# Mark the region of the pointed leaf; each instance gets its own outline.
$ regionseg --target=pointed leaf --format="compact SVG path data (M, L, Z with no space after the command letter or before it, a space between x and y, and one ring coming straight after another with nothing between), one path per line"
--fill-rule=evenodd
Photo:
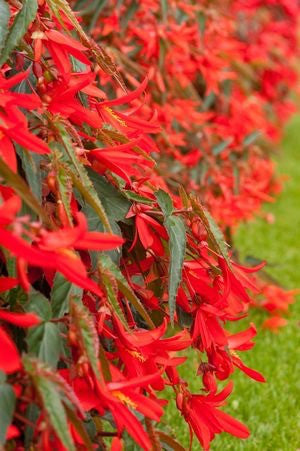
M102 268L110 271L116 279L118 287L121 292L134 307L137 311L143 318L149 326L151 328L155 328L155 326L143 305L130 287L127 281L120 270L112 261L108 255L103 254L99 257L101 264Z
M70 303L70 315L72 323L76 331L78 341L81 346L81 351L85 353L93 370L95 374L98 378L100 377L98 364L99 346L99 341L97 331L95 326L94 321L87 308L80 302L80 303L73 298Z
M207 232L209 238L215 248L216 251L223 256L230 268L231 264L226 244L222 232L210 214L197 200L197 199L191 196L191 202L194 212L200 217Z
M31 289L28 298L28 302L25 307L26 312L33 312L37 314L37 316L46 321L51 320L52 316L51 306L49 301L43 294L31 287Z
M186 242L186 235L185 226L183 220L179 217L174 216L170 216L165 220L164 224L168 232L169 238L170 259L169 274L169 307L171 323L173 324L174 320L174 315L176 304L176 297L179 286L181 281L182 273L182 268L185 254Z
M0 58L0 66L4 64L8 58L10 54L19 43L22 38L27 31L28 27L35 17L37 12L37 0L24 0L22 9L17 15L12 26L9 31L8 35L6 39L4 48Z
M56 434L68 451L75 451L76 449L69 430L67 422L67 418L65 410L59 393L55 384L43 377L39 376L35 376L36 385L42 400L44 408L49 418L51 424Z
M82 288L78 287L67 280L62 274L57 272L55 276L51 292L51 304L54 318L59 318L69 311L69 301L71 297L76 297L81 299L83 291Z
M55 123L55 125L60 134L64 148L64 154L63 159L68 164L64 168L66 173L70 176L75 186L88 204L92 206L103 224L108 231L112 233L112 230L104 209L100 200L96 192L84 166L79 160L76 155L69 135L61 123Z
M2 50L5 44L5 41L9 30L9 26L8 25L10 16L10 12L8 4L5 0L0 0L0 58L2 54Z
M1 449L4 444L6 440L6 436L7 430L12 421L13 415L14 413L16 400L15 393L12 386L7 383L2 383L0 386L0 443Z
M173 210L173 203L171 198L169 194L161 189L155 193L155 194L157 201L165 217L166 218L172 214Z
M58 362L62 347L62 342L59 330L57 324L47 322L29 330L27 336L27 340L29 353L33 354L41 359L44 363L48 364L51 368L56 368Z
M40 205L39 202L33 194L23 179L19 174L13 172L0 156L0 174L4 179L8 186L12 187L16 192L22 199L31 209L33 211L41 218L46 225L50 225L49 218Z

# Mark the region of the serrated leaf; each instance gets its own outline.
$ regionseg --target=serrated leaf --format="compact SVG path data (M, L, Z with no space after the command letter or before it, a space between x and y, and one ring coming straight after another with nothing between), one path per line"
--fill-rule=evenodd
M146 197L142 196L139 195L134 192L127 190L122 190L122 193L130 200L141 203L146 204L153 204L154 201L153 200Z
M133 305L136 310L146 322L150 328L155 328L155 326L151 319L149 315L140 301L130 287L127 281L120 270L112 261L108 255L102 254L99 258L102 268L111 272L115 278L117 282L118 288L128 301Z
M43 377L35 376L36 386L38 390L42 400L44 408L47 414L51 424L56 434L68 451L76 451L74 443L69 430L66 413L59 393L55 384L49 380Z
M182 273L182 269L184 260L186 245L186 235L185 226L183 220L179 217L174 216L170 216L165 220L164 224L168 232L169 238L170 259L169 272L169 285L168 289L169 293L168 299L171 324L173 325L174 321L174 316L176 305L176 298L178 289L181 281Z
M49 217L47 215L40 205L39 202L33 194L23 179L19 174L13 172L0 156L0 174L4 179L8 186L12 187L21 198L31 209L33 211L41 218L46 225L50 225Z
M69 422L73 425L77 432L80 436L83 441L85 448L83 448L87 451L93 451L94 447L85 428L83 424L78 418L72 409L70 409L66 404L65 407L66 412Z
M0 384L0 446L4 445L6 440L6 436L7 430L12 421L13 415L14 413L16 400L15 393L12 386L6 383L2 383L4 384Z
M58 318L62 316L69 311L69 301L72 296L76 297L81 299L83 291L81 288L76 286L67 280L62 274L57 272L55 276L51 292L51 303L53 315L54 318Z
M2 55L2 50L4 46L5 42L9 30L8 23L9 25L10 12L8 4L5 0L0 0L0 59Z
M99 274L101 278L102 285L106 295L107 300L111 307L112 312L116 315L125 328L128 330L128 325L122 309L120 306L117 295L118 285L117 281L113 273L107 268L102 264L103 260L102 255L98 260L98 268Z
M57 324L47 322L37 326L29 330L27 336L27 340L29 353L33 354L38 357L42 361L51 367L56 369L62 347L62 342L59 330Z
M172 214L173 210L173 203L171 198L169 194L161 189L155 193L155 194L157 201L165 217L166 218Z
M49 321L52 317L52 315L51 306L49 301L43 294L31 287L31 289L28 298L28 302L25 307L26 312L33 312L35 313L41 318L45 321Z
M225 242L224 237L222 232L210 214L197 200L197 199L191 196L190 198L192 206L194 211L200 218L205 228L209 238L216 251L223 256L230 268L231 266L230 258L229 258L227 246Z
M64 154L63 158L67 165L63 168L71 178L73 183L85 200L96 212L107 231L112 232L110 224L101 202L84 166L79 160L76 155L70 137L62 124L56 122L55 125L60 134L60 137L63 143Z
M17 15L11 28L10 29L4 44L3 51L0 58L0 66L4 64L8 58L10 54L19 43L26 32L30 24L34 19L36 15L38 6L37 0L24 0L22 9Z
M91 317L90 313L86 307L81 303L73 299L72 299L70 303L70 314L72 325L75 329L78 338L78 342L81 346L82 350L86 355L95 374L98 378L100 377L98 365L99 345L99 341L93 318Z

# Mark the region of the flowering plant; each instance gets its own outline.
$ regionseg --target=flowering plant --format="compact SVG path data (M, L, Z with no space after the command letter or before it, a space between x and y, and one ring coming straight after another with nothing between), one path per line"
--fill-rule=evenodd
M178 410L205 450L216 434L224 431L243 439L249 436L247 427L220 409L233 389L231 381L219 392L218 381L226 380L237 368L256 381L265 382L262 374L244 364L239 353L254 347L255 325L233 335L227 328L228 323L244 318L259 289L255 274L264 264L247 268L236 262L224 238L231 242L231 228L242 219L248 218L278 187L268 155L269 144L253 144L259 130L271 139L277 137L279 121L292 109L285 91L296 81L292 67L280 65L281 51L292 61L297 9L285 1L266 9L263 2L179 2L133 1L115 2L48 0L0 0L0 179L1 310L0 447L8 443L16 449L70 450L123 449L130 438L142 449L183 448L176 440L158 427L164 408L163 389L172 386ZM187 358L177 353L193 347L199 352L199 394L190 393L188 383L181 378L178 368ZM279 28L283 33L278 42L274 38ZM271 53L275 42L278 55Z

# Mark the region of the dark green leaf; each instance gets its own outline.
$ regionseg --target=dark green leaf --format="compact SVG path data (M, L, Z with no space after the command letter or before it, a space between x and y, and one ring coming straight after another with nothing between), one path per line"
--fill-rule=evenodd
M19 174L13 172L0 156L0 174L4 179L8 186L12 187L16 192L29 207L42 219L44 223L49 225L49 218L40 205L39 202L33 194L23 179Z
M212 154L216 156L222 153L222 151L224 151L232 141L232 139L231 138L227 138L229 139L223 141L217 145L212 148Z
M37 0L24 0L22 9L17 15L12 26L9 31L5 43L0 59L0 65L4 64L8 58L10 54L19 43L22 38L27 31L28 27L35 17L37 12Z
M66 413L58 390L55 384L49 380L43 377L39 376L35 376L36 385L42 399L43 405L46 411L49 418L51 424L55 432L61 441L68 451L74 451L76 450L71 436L69 430Z
M31 289L29 295L28 303L26 304L25 309L28 312L32 312L36 313L36 314L45 321L51 320L52 316L51 306L49 301L43 294L36 290L32 288Z
M97 194L85 168L84 165L80 162L75 153L71 139L64 126L59 123L55 123L55 125L60 134L63 144L63 161L68 164L63 166L66 172L71 178L74 185L88 204L93 208L99 217L100 220L108 231L111 232L111 227L101 202Z
M71 409L66 405L65 404L65 408L69 422L72 423L77 432L80 436L85 446L84 449L87 451L93 451L94 447L85 428L83 424L78 418L72 409Z
M176 298L178 289L181 281L182 273L182 268L184 260L186 244L186 236L185 227L184 223L180 217L173 216L169 216L164 223L169 235L170 262L169 271L169 310L170 314L171 324L173 324L174 320L174 315L176 304Z
M47 322L37 326L29 330L27 336L28 349L30 353L35 355L41 359L45 363L51 367L56 368L58 362L62 347L62 342L59 330L57 324Z
M129 4L129 5L125 11L121 16L121 30L124 32L126 29L128 25L128 24L133 17L139 6L139 2L135 1L137 0L132 0Z
M4 384L0 384L0 446L4 445L6 438L6 433L8 428L12 421L13 415L15 408L16 399L15 397L15 393L11 385L6 383L2 383Z
M82 289L76 286L70 282L60 273L56 273L53 284L51 292L51 304L54 318L59 318L69 311L69 299L74 296L81 299L83 291Z
M2 50L4 46L5 42L9 29L8 25L10 16L10 12L8 4L5 0L0 0L0 59L2 55Z
M22 167L25 173L27 182L33 193L40 203L42 199L42 172L40 168L40 163L42 159L42 156L35 153L29 153L28 151L17 146L17 152L22 162Z
M155 326L147 312L142 304L130 287L127 281L120 270L112 261L108 255L102 254L99 258L101 265L102 269L107 270L114 276L117 282L118 288L121 292L134 307L136 310L143 318L149 326L149 327L154 328Z
M37 405L33 403L32 403L27 406L25 415L28 420L33 424L36 424L40 414L40 411ZM25 450L29 450L30 449L30 445L32 441L34 433L34 428L29 425L27 425L25 429L24 440Z
M172 214L173 210L173 205L172 200L168 193L160 189L155 194L157 201L165 217L166 218Z

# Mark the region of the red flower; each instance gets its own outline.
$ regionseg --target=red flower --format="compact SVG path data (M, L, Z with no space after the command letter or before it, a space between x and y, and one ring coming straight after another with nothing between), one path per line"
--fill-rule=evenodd
M188 423L191 429L196 435L204 449L204 450L208 450L210 446L210 442L214 439L215 435L222 432L226 432L237 437L244 439L248 437L250 433L247 427L234 418L217 408L218 407L224 405L224 401L230 394L234 384L231 382L218 394L198 395L191 395L188 393L180 393L177 396L177 406Z

